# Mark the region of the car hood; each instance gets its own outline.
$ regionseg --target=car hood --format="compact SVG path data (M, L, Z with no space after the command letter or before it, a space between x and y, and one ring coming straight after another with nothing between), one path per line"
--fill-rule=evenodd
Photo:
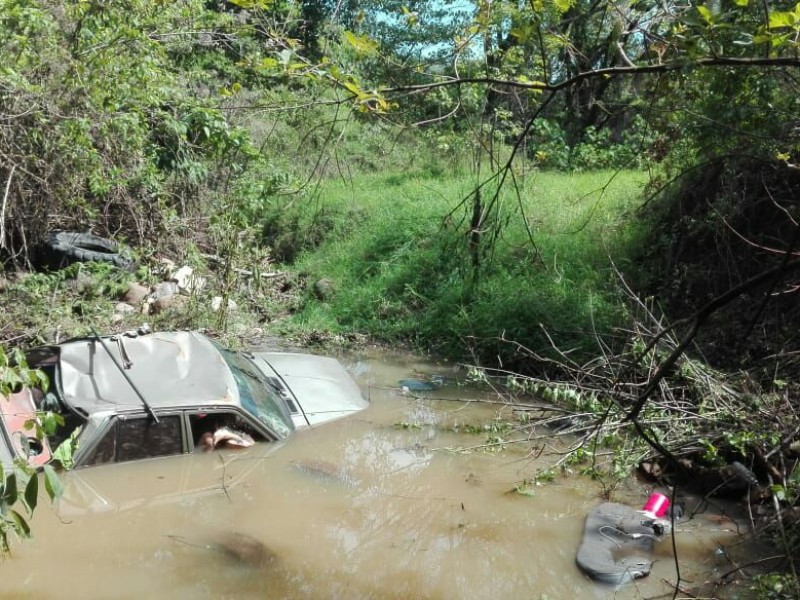
M365 408L369 405L358 386L339 361L334 358L307 354L258 352L252 355L255 363L268 378L278 377L288 390L294 400L302 409L301 414L292 414L296 427L312 426L350 415Z

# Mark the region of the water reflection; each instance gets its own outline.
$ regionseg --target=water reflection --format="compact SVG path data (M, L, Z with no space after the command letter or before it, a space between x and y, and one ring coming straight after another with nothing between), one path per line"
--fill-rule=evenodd
M640 598L668 592L661 578L675 580L669 541L660 543L652 576L618 590L587 581L573 563L586 512L600 501L597 484L576 477L535 488L531 497L512 492L516 484L536 467L525 445L495 451L493 446L464 451L485 444L488 434L481 426L513 416L499 406L416 398L397 389L397 381L421 373L454 375L449 369L405 357L378 356L351 362L373 405L355 417L294 435L282 447L262 446L236 453L226 451L84 470L67 476L68 497L58 511L40 510L33 524L35 540L16 546L13 558L4 562L4 598L124 598L160 596L174 598L504 598ZM701 578L716 568L713 547L736 538L729 529L694 523L679 532L679 550L686 574ZM436 398L467 397L468 390L446 386L435 391ZM623 500L639 505L648 491L632 488Z

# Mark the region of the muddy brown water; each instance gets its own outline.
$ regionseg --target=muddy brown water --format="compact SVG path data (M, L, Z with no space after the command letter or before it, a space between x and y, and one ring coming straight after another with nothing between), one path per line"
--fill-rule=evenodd
M343 358L371 400L371 408L353 417L297 434L280 446L261 445L245 451L226 451L80 470L64 476L66 495L56 508L42 502L32 524L34 540L14 544L12 557L2 562L3 598L321 598L520 598L541 599L654 597L671 590L663 580L676 580L670 539L656 545L654 570L648 578L617 588L592 582L581 574L573 562L587 511L602 501L600 484L573 475L533 489L531 496L511 492L516 484L555 456L531 457L528 445L481 449L492 432L475 430L512 415L497 406L443 399L487 398L486 393L449 385L418 398L399 389L397 381L422 374L458 375L452 368L398 353ZM735 523L710 510L679 526L676 537L683 578L696 583L732 568L719 550L739 543ZM649 488L631 483L614 498L638 507L646 500Z

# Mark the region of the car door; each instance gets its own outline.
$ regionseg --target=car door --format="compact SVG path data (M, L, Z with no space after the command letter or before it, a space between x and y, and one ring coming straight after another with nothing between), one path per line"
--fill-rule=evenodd
M108 426L92 449L84 455L76 466L95 466L110 463L117 463L182 454L187 451L187 446L181 413L159 415L158 423L148 415L143 414L121 415L112 418Z
M256 443L251 449L203 451L193 445L203 432L223 426L250 433L256 442L270 441L254 427L252 421L237 411L229 409L200 410L196 409L158 415L158 424L144 413L112 417L91 447L82 452L78 465L92 468L76 468L64 475L65 491L58 510L63 517L95 512L127 510L139 506L188 501L197 496L213 494L225 495L259 465L259 458L272 452L279 444Z
M75 468L63 475L64 491L59 510L64 516L109 510L121 510L149 503L157 499L179 496L184 488L184 469L180 456L185 454L186 439L182 413L177 411L170 414L158 414L158 423L145 413L114 415L93 439L91 447L83 449L77 457Z

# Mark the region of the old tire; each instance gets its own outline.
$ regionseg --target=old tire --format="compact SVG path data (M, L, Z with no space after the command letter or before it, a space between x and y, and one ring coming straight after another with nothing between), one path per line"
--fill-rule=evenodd
M71 232L54 232L49 235L45 242L45 251L48 258L47 262L50 267L61 268L76 262L103 262L112 264L125 270L132 266L132 260L120 253L118 244L112 240L87 233Z

